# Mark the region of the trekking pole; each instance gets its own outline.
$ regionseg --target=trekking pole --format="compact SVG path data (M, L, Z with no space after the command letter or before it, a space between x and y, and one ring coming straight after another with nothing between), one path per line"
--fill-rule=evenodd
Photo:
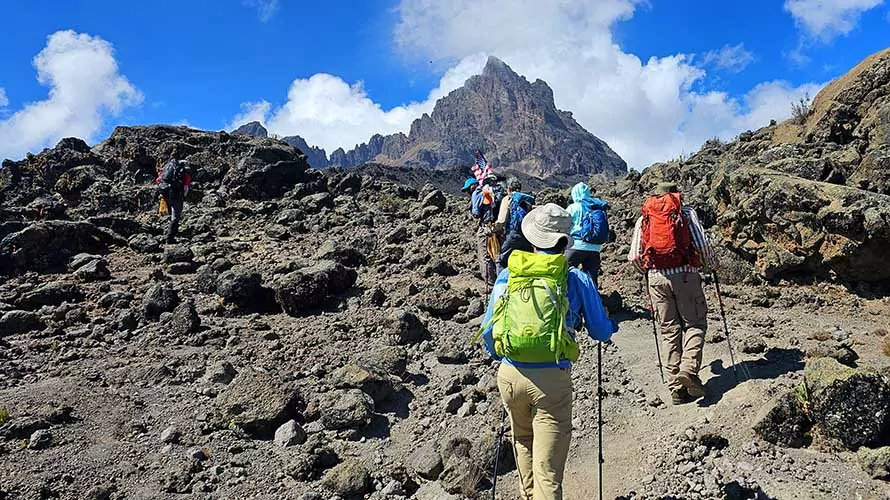
M505 432L505 426L507 414L506 406L503 406L502 408L500 429L498 435L495 451L494 466L492 473L492 492L491 499L496 500L496 491L500 458L500 452L504 434Z
M712 275L714 282L722 319L724 330L729 351L733 370L737 384L739 381L739 377L734 357L734 351L732 345L723 301L718 277L716 272L712 272Z
M649 308L656 351L660 375L662 383L665 383L665 381L659 343L655 316L655 312L649 285L648 272L645 275L645 281L646 291L649 303Z
M602 376L602 341L598 342L597 357L597 388L598 410L598 474L599 500L603 500L603 466L604 462L603 449L603 429L602 406L603 399Z

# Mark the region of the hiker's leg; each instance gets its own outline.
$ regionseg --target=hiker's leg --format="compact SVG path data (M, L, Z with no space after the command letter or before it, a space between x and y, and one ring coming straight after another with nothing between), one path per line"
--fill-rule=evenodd
M520 483L521 500L533 500L533 485L534 481L532 459L533 438L532 417L532 409L528 394L528 383L524 376L515 368L503 362L498 369L498 387L502 400L507 407L513 439L513 445Z
M598 289L598 279L601 267L601 256L600 252L591 251L585 260L584 269L591 278Z
M567 249L565 253L566 258L570 267L578 267L579 265L583 265L583 251L572 249Z
M174 241L177 235L180 221L181 220L183 205L183 201L170 197L167 201L168 208L170 215L170 219L166 235L166 239L168 243Z
M685 326L682 360L680 370L697 376L702 365L702 353L707 325L707 303L702 287L700 275L696 273L684 273L672 277L673 287L676 293L679 313Z
M481 229L479 229L476 234L477 252L477 263L478 261L480 275L483 280L487 281L487 264L488 258L487 241L487 237Z
M563 496L562 482L571 440L572 426L572 387L571 370L565 369L545 368L525 370L532 382L531 395L533 406L533 425L535 438L533 443L534 473L534 500L561 500Z
M668 375L668 387L673 391L679 390L683 386L676 380L676 376L679 371L682 357L682 331L676 298L669 279L659 274L649 274L649 285L657 320L660 324L660 329L664 342L666 357L665 370Z

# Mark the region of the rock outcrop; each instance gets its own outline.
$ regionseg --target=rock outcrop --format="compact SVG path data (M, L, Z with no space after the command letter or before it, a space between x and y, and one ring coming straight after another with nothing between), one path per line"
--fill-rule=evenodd
M847 75L828 86L816 98L806 121L801 125L788 122L741 134L735 142L708 141L701 150L684 161L655 164L643 173L638 192L646 192L662 179L680 183L688 202L697 206L703 219L719 240L719 246L729 249L728 260L732 273L724 278L735 281L755 275L770 280L804 274L843 280L880 282L890 280L890 269L884 263L883 250L890 245L890 192L887 185L890 169L890 48L871 57Z

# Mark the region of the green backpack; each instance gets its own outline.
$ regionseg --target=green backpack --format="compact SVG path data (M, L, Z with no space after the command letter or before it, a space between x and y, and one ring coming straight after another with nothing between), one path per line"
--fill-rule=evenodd
M567 294L568 264L564 255L538 254L514 250L508 261L509 277L505 293L498 299L491 319L482 326L478 336L491 325L496 354L514 361L525 363L547 363L567 359L575 363L579 356L579 346L569 333L570 329L565 322L569 306Z

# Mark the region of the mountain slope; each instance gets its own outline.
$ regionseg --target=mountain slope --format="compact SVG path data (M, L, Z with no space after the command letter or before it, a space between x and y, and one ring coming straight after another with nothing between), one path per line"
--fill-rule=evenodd
M542 79L530 83L498 58L490 57L481 75L472 76L463 86L438 101L431 115L426 114L413 122L409 134L376 135L368 142L349 152L335 151L331 158L331 164L348 167L371 161L393 165L440 168L471 165L475 149L481 149L496 167L508 167L539 177L585 175L600 173L617 174L627 171L626 163L604 142L580 126L569 113L555 108L552 91Z

